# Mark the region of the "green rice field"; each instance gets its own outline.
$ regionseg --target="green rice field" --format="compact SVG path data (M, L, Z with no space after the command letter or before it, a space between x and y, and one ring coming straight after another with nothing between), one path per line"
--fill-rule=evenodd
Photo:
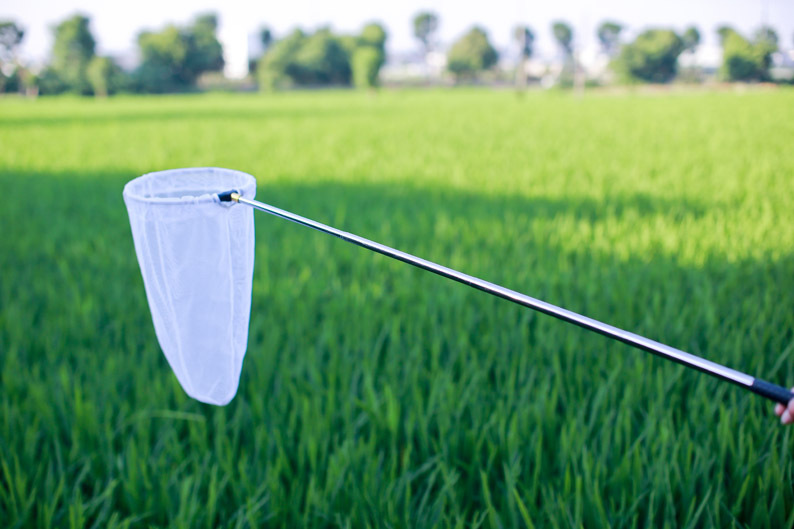
M256 213L256 256L249 344L237 397L225 408L202 404L186 397L157 345L121 192L126 181L146 172L187 166L228 166L257 176L257 199L549 301L784 386L794 384L794 90L708 93L531 93L462 89L360 93L346 91L78 99L0 100L0 528L430 527L487 528L532 527L791 527L794 523L794 430L780 425L769 402L748 392L567 324L265 214Z

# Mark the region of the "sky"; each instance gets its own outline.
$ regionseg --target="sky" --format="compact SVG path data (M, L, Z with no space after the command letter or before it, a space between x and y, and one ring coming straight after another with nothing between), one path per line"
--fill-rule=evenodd
M419 10L433 10L440 16L439 38L442 44L449 44L474 24L484 26L497 49L505 49L511 46L512 28L519 24L528 24L536 33L536 55L549 56L556 52L549 25L556 20L565 20L574 27L577 45L583 50L596 48L595 28L604 19L614 19L627 25L629 38L646 27L663 26L681 30L694 23L700 30L706 52L717 47L716 26L728 24L747 34L765 22L776 28L784 49L794 48L794 0L668 0L660 2L617 0L601 0L597 3L580 0L535 1L525 0L490 0L486 2L462 2L458 0L406 0L387 2L367 0L335 0L331 2L313 2L305 0L284 0L277 2L252 2L248 0L226 0L219 2L204 0L138 0L134 3L102 0L1 0L0 19L12 19L26 28L26 35L21 52L24 59L40 62L46 58L52 45L52 25L76 12L89 15L100 54L132 56L137 33L143 29L158 29L169 23L187 24L196 13L211 11L218 13L220 20L219 35L226 53L227 73L238 74L244 70L248 46L248 37L263 25L270 26L278 37L296 27L311 29L327 24L339 32L356 32L368 21L378 21L386 26L389 36L386 49L393 54L417 49L418 45L412 34L412 18Z

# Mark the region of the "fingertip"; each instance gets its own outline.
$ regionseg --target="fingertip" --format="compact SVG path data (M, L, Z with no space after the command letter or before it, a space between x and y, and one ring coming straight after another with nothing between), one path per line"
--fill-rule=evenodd
M782 404L779 403L775 405L774 409L774 413L778 416L780 416L783 412L785 408L784 407Z

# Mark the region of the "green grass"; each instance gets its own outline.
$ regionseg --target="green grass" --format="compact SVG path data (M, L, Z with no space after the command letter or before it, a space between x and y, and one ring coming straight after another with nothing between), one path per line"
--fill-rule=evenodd
M146 171L213 164L256 174L259 199L536 296L780 384L794 383L794 91L640 96L529 94L463 91L384 92L374 97L347 92L74 100L0 100L0 527L635 527L790 527L794 521L793 430L779 426L769 403L744 391L563 323L264 214L256 214L257 243L250 339L238 396L225 408L203 405L186 397L164 359L154 334L121 194L123 183Z

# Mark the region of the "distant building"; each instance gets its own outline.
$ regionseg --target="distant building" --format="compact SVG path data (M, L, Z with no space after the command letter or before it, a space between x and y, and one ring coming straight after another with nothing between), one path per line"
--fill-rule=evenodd
M380 75L381 80L386 83L421 82L439 82L443 80L447 63L446 54L438 51L432 51L425 56L422 52L413 52L393 53L389 54L386 64L381 68Z

